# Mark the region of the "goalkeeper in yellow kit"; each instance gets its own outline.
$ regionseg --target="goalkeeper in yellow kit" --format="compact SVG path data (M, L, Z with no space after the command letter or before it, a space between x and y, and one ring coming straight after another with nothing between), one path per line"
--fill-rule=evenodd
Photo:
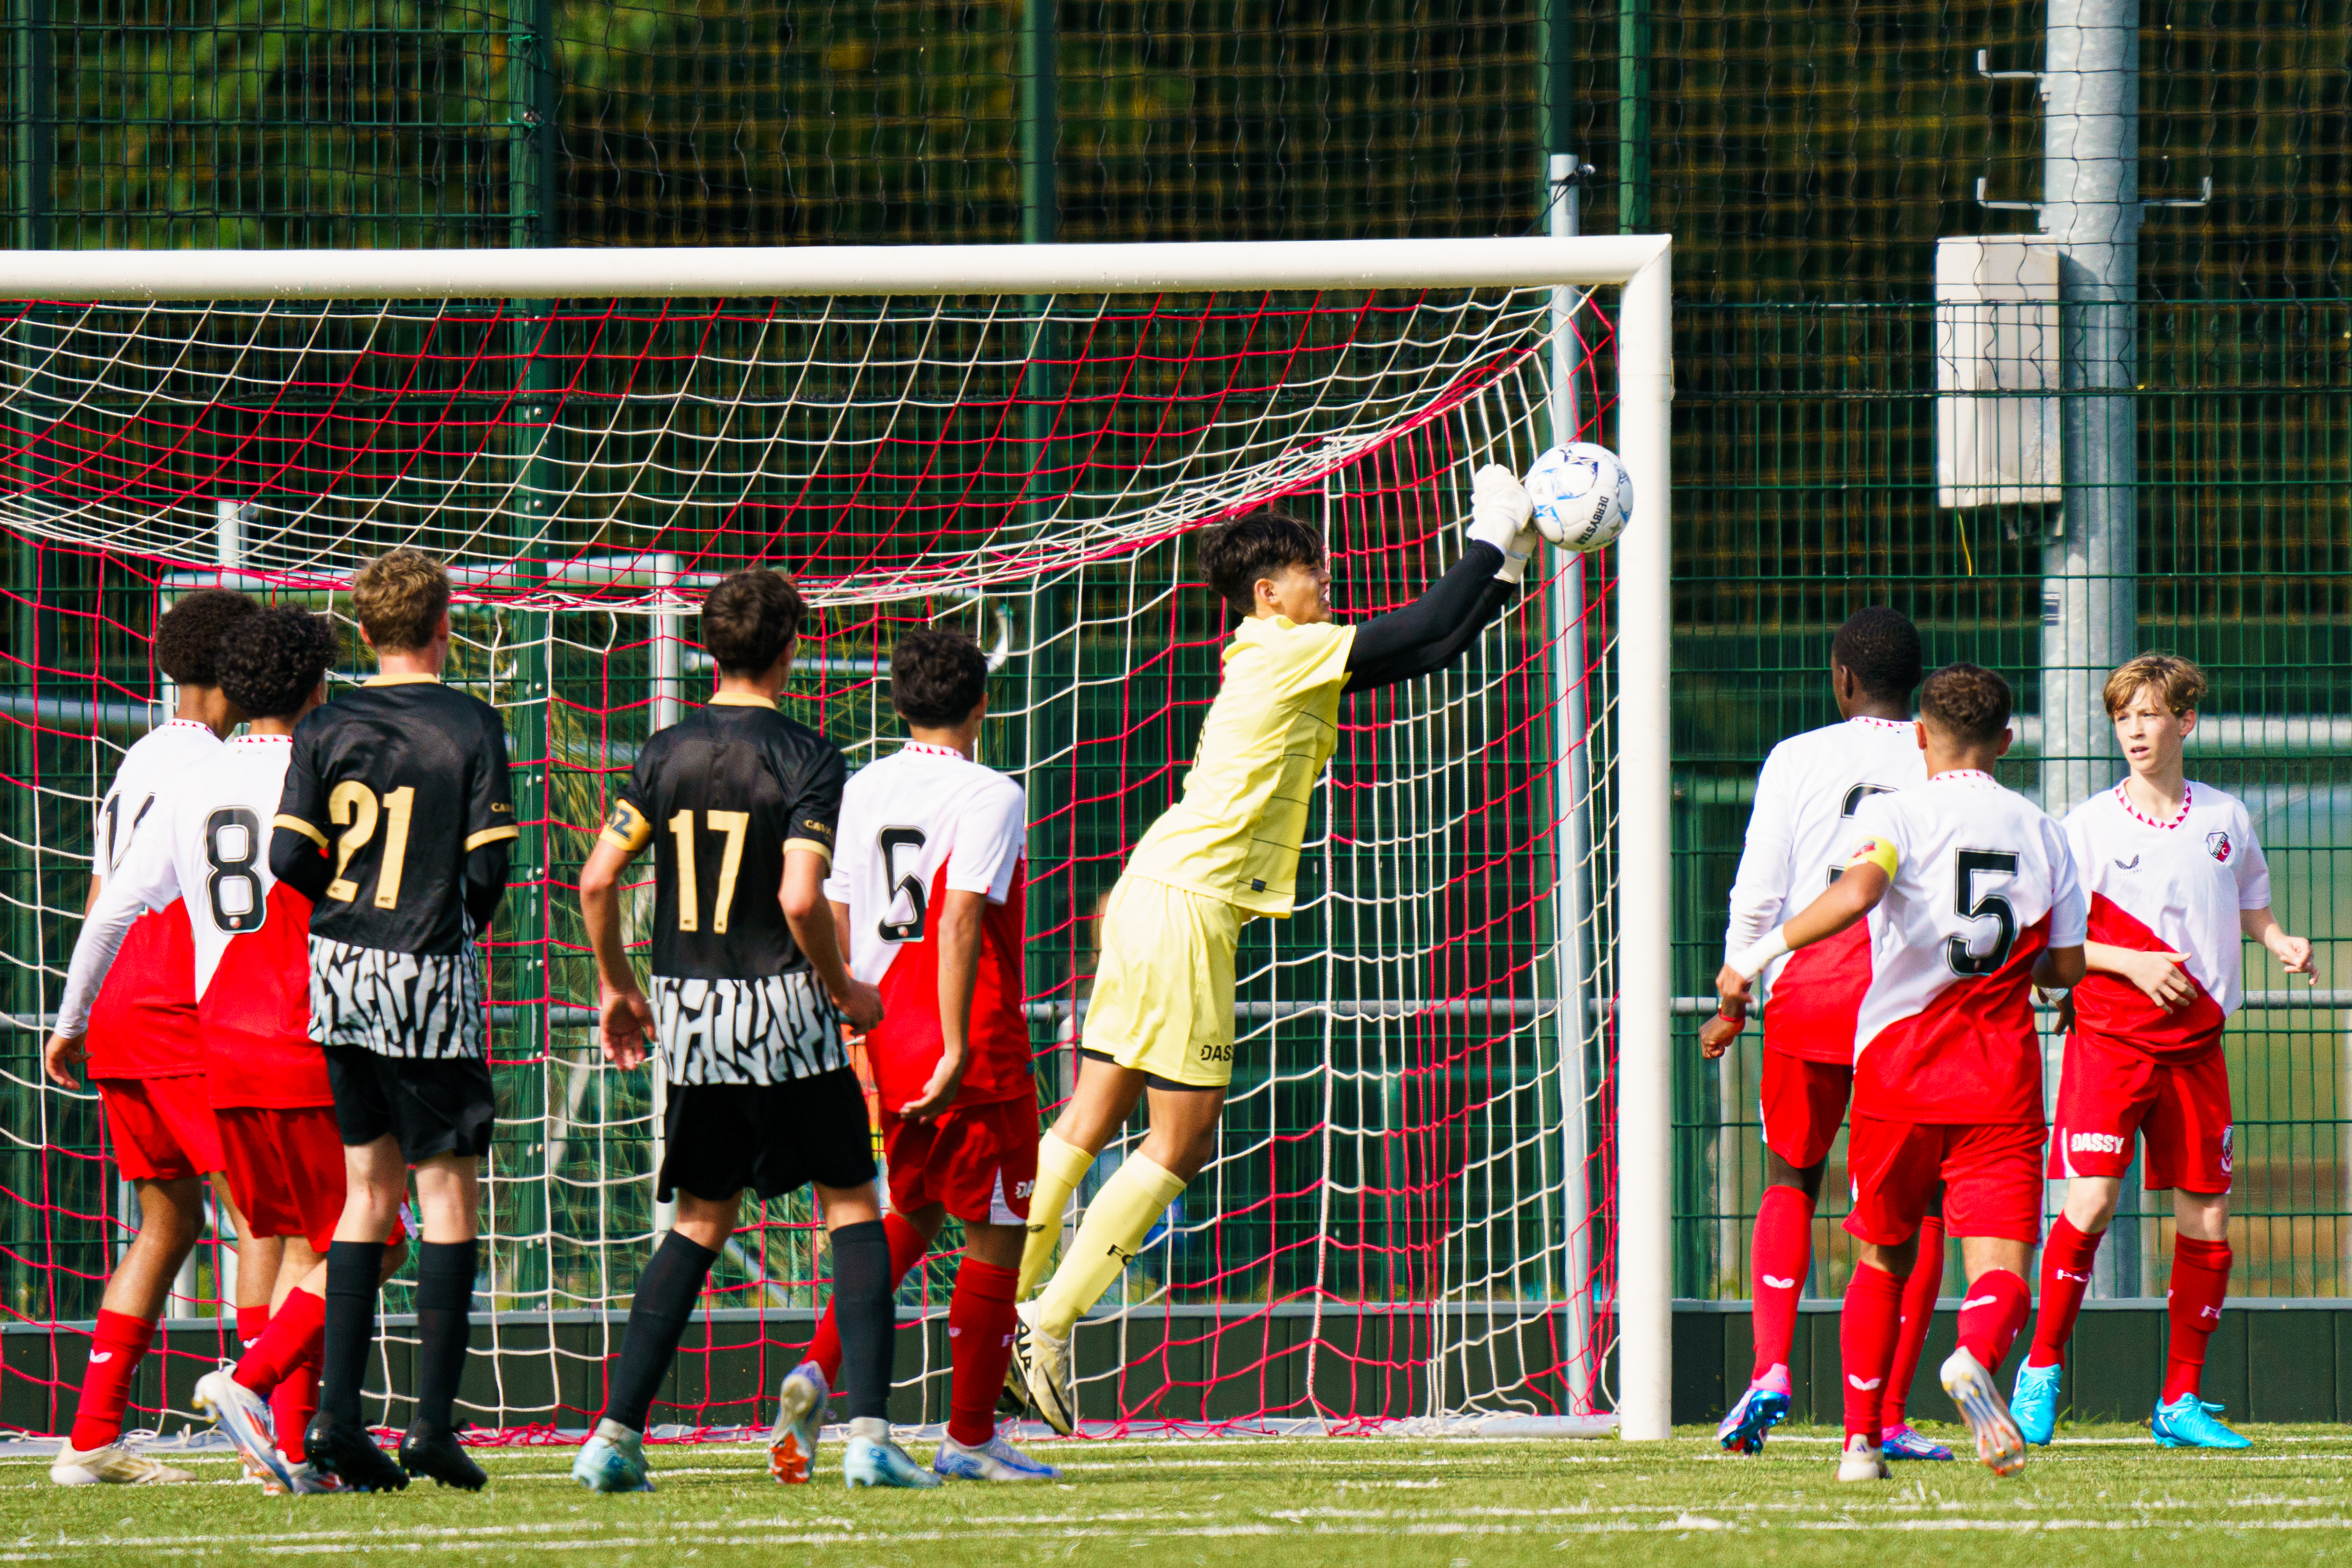
M1233 1068L1236 943L1247 919L1289 917L1312 791L1336 747L1340 698L1443 669L1477 638L1512 596L1539 542L1527 490L1508 468L1491 465L1475 474L1463 558L1412 605L1354 626L1331 621L1326 544L1314 527L1268 508L1204 530L1198 554L1203 578L1243 619L1223 653L1223 675L1181 798L1144 834L1104 908L1099 969L1081 1034L1079 1077L1072 1097L1041 1142L1018 1292L1026 1299L1052 1254L1066 1205L1098 1152L1149 1094L1150 1131L1094 1196L1062 1265L1035 1300L1021 1304L1022 1336L1011 1377L1056 1431L1071 1433L1078 1418L1069 1350L1074 1324L1114 1283L1150 1230L1211 1155Z

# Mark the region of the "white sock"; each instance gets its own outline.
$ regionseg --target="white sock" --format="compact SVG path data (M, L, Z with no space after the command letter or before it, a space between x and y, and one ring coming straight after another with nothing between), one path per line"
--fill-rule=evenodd
M865 1438L887 1444L891 1438L890 1426L887 1419L875 1417L857 1417L849 1422L849 1434L852 1438Z

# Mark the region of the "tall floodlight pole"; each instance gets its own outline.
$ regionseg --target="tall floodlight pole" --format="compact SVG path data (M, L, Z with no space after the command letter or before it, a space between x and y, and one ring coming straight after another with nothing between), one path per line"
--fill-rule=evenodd
M2042 715L2043 805L2061 814L2105 783L2112 749L2097 693L2105 671L2132 653L2136 638L2136 321L2137 237L2143 213L2138 192L2138 0L2050 0L2046 45L2043 228L2060 252L2062 430L2062 507L2054 536L2044 546Z

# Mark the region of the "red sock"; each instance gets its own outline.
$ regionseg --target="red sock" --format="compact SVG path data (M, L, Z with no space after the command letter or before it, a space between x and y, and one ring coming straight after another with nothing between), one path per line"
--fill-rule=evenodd
M273 1430L279 1451L293 1462L301 1463L306 1456L302 1439L305 1431L317 1408L318 1360L306 1361L278 1383L270 1394Z
M922 1259L929 1245L920 1233L894 1211L885 1214L884 1222L891 1257L892 1278L894 1288ZM832 1306L829 1300L819 1321L804 1358L817 1363L830 1386L837 1386L843 1352Z
M1799 1301L1809 1270L1814 1204L1799 1188L1774 1184L1766 1188L1759 1202L1752 1242L1754 1363L1751 1384L1789 1363Z
M265 1303L256 1306L238 1305L236 1309L236 1331L241 1351L250 1349L267 1329L271 1316L271 1308Z
M969 1447L983 1447L995 1434L995 1405L1005 1377L1015 1326L1014 1300L1018 1281L1017 1271L966 1257L960 1265L949 1309L951 1365L950 1437Z
M2168 1404L2185 1394L2199 1394L2208 1342L2221 1318L2233 1255L2228 1241L2207 1241L2176 1235L2173 1263L2168 1294L2169 1338L2162 1401Z
M89 1363L69 1440L76 1449L86 1451L108 1445L120 1437L131 1384L135 1368L149 1348L156 1327L155 1321L100 1309L96 1319Z
M1958 1321L1960 1347L1969 1351L1989 1373L1996 1371L2021 1331L2031 1307L2031 1294L2022 1278L2006 1269L1990 1269L1969 1282Z
M269 1327L244 1355L233 1373L236 1382L258 1394L268 1394L305 1362L317 1363L321 1353L325 1309L323 1299L299 1288L291 1291L273 1317Z
M1841 1317L1841 1360L1844 1384L1844 1421L1846 1436L1865 1435L1874 1442L1879 1441L1885 1384L1899 1332L1905 1280L1884 1270L1859 1263L1853 1270Z
M1884 1427L1893 1428L1906 1424L1907 1397L1932 1322L1943 1272L1946 1230L1940 1215L1923 1218L1917 1236L1917 1256L1903 1293L1901 1327L1885 1389L1881 1417Z
M2091 1279L2093 1264L2105 1232L2082 1233L2062 1213L2052 1225L2042 1253L2040 1273L2041 1303L2035 1331L2025 1364L2039 1367L2062 1364L2064 1346L2074 1328Z

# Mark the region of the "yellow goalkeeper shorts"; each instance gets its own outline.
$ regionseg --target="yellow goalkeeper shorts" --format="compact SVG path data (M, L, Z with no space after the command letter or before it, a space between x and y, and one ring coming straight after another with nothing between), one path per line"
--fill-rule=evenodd
M1231 1081L1234 1038L1236 950L1244 910L1221 900L1154 881L1122 875L1106 904L1100 933L1100 961L1081 1037L1081 1050L1177 1086L1222 1089Z

